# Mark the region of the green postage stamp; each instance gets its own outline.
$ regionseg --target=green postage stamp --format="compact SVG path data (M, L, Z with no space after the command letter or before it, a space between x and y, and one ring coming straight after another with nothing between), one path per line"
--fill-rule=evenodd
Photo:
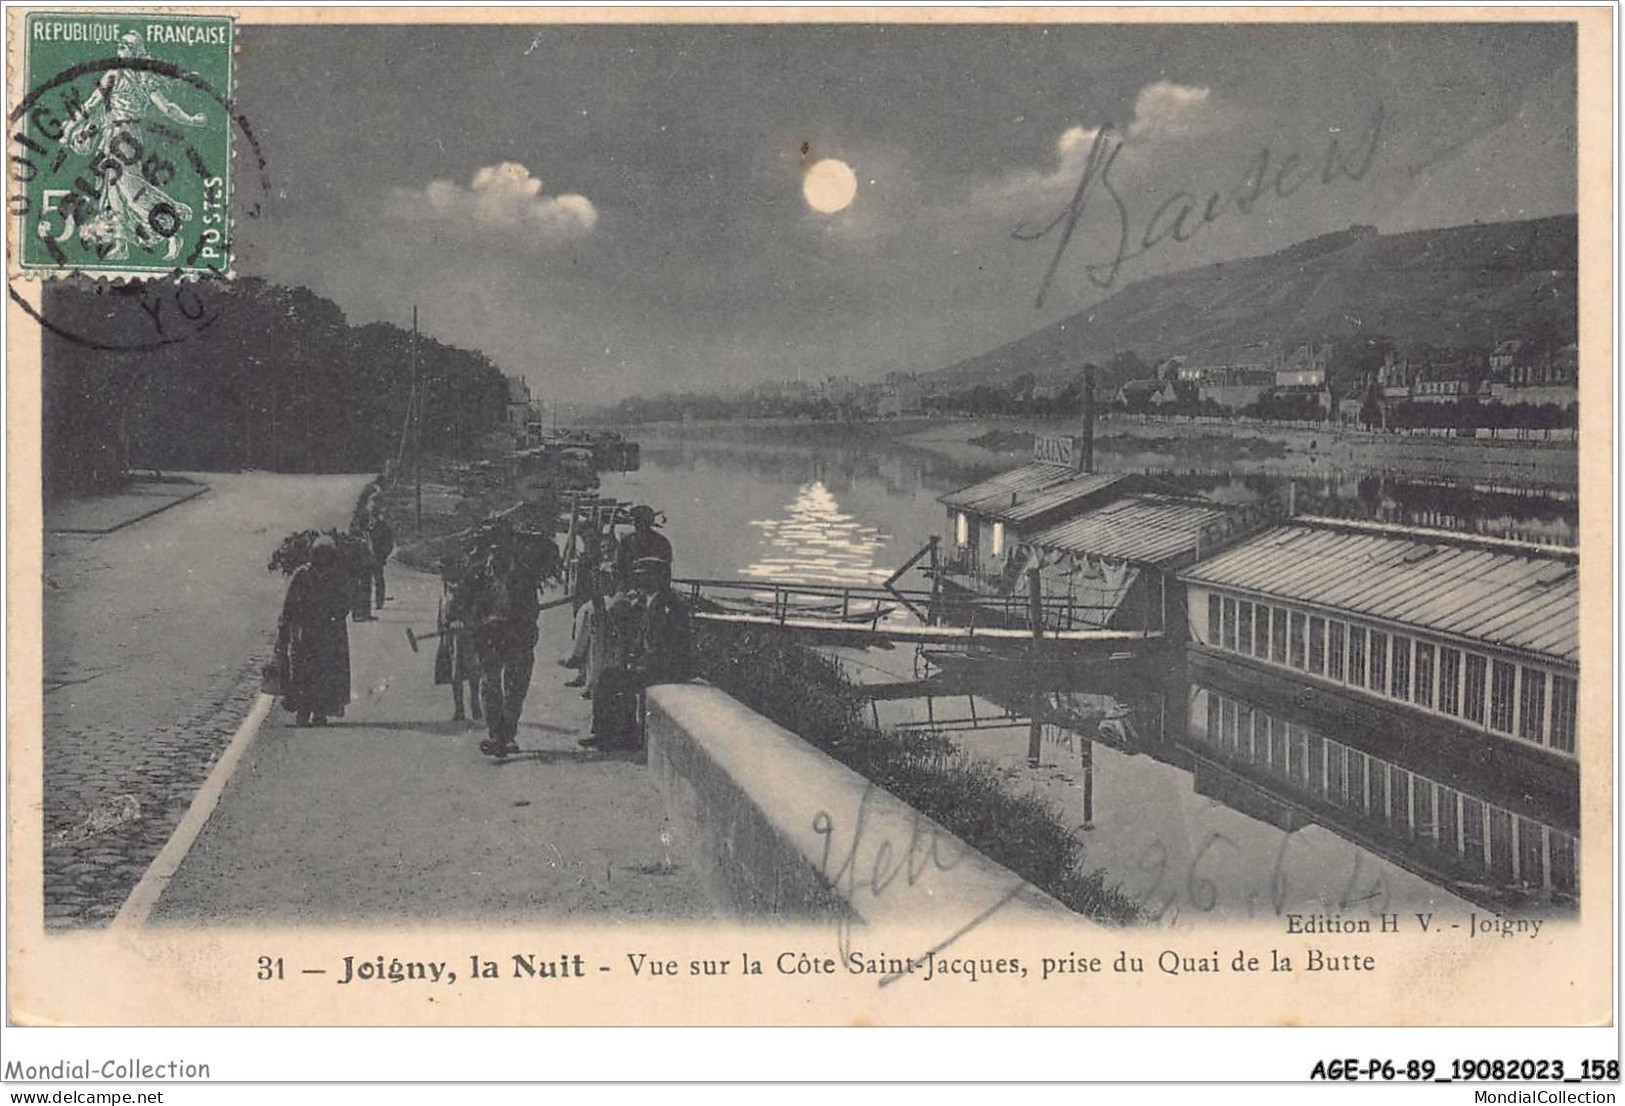
M234 36L230 16L78 11L28 14L24 26L24 90L11 115L10 210L17 222L11 248L12 261L23 273L119 275L189 274L225 276L230 272L230 209L233 114L230 105Z

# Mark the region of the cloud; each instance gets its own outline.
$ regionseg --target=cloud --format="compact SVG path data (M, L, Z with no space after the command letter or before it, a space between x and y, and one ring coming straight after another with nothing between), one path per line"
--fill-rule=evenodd
M1224 130L1236 122L1237 112L1212 95L1210 89L1157 81L1142 87L1136 97L1132 119L1116 134L1124 147L1117 173L1126 173L1130 165L1161 144L1206 136ZM973 200L982 207L1002 208L1038 199L1047 200L1076 188L1100 128L1075 124L1065 129L1055 141L1053 167L1045 169L1015 169L973 187Z
M1146 141L1186 137L1212 116L1209 89L1184 86L1166 81L1159 81L1143 87L1136 98L1134 118L1126 131L1130 139Z
M590 233L597 224L598 211L587 197L577 194L543 195L543 182L520 163L506 162L477 169L467 187L445 180L434 180L421 189L394 188L390 195L386 212L393 220L422 224L463 238L498 238L518 244L549 245L578 239Z
M1062 132L1054 144L1055 167L1046 170L1018 169L979 184L972 189L972 199L978 206L1000 208L1065 189L1075 188L1099 130L1076 125Z
M1081 156L1092 144L1098 133L1098 128L1087 129L1081 126L1073 126L1062 133L1056 143L1056 155L1064 161L1072 157Z

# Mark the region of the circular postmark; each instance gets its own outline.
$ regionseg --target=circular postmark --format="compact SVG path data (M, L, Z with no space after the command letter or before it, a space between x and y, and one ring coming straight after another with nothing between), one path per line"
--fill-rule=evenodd
M8 214L14 220L13 269L80 293L75 311L53 311L48 294L38 309L9 285L11 300L52 334L91 348L109 350L154 349L188 339L213 325L229 297L213 283L231 278L233 214L256 219L270 190L266 162L254 132L233 101L204 76L167 60L147 56L138 33L128 32L121 38L118 55L76 62L33 86L11 113ZM244 164L261 197L249 205L232 195L233 135L240 137L249 155ZM85 294L96 296L96 307L85 309Z

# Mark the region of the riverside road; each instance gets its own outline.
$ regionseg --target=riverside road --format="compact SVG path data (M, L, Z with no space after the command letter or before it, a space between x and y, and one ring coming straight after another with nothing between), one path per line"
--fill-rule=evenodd
M346 525L366 476L291 476L252 473L202 475L208 493L101 536L47 534L44 569L44 899L46 923L55 926L109 921L171 833L258 690L258 665L268 656L286 582L265 568L270 553L291 529Z
M477 752L478 729L450 722L450 694L430 683L432 654L410 652L403 627L433 628L438 581L391 565L392 594L378 622L350 624L354 698L341 726L296 730L277 706L248 746L215 810L152 912L151 921L196 924L241 921L556 916L586 909L687 916L710 912L642 764L579 751L589 705L568 688L552 658L568 644L568 611L544 614L533 685L519 739L528 754L497 766ZM269 654L287 579L265 569L270 552L292 529L344 526L367 476L206 475L207 494L102 536L46 535L43 800L45 917L49 927L106 924L117 912L172 834L258 695L260 666Z
M452 721L449 689L432 685L432 648L413 654L403 631L434 629L439 579L391 565L389 601L375 621L350 627L353 696L345 716L323 727L297 728L278 706L235 772L216 810L156 906L151 923L294 923L505 922L587 916L690 918L713 914L640 755L588 753L576 743L589 732L590 704L563 683L573 674L553 663L569 646L569 607L544 612L531 687L518 733L521 754L496 763L476 749L483 725Z

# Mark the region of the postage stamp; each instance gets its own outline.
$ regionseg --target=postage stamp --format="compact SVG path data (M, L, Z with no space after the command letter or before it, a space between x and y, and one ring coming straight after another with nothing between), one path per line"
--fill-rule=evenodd
M25 93L11 114L11 214L20 221L12 246L14 268L28 274L156 275L226 275L230 270L229 220L232 149L231 89L234 36L232 16L139 13L43 12L29 14L24 25Z

